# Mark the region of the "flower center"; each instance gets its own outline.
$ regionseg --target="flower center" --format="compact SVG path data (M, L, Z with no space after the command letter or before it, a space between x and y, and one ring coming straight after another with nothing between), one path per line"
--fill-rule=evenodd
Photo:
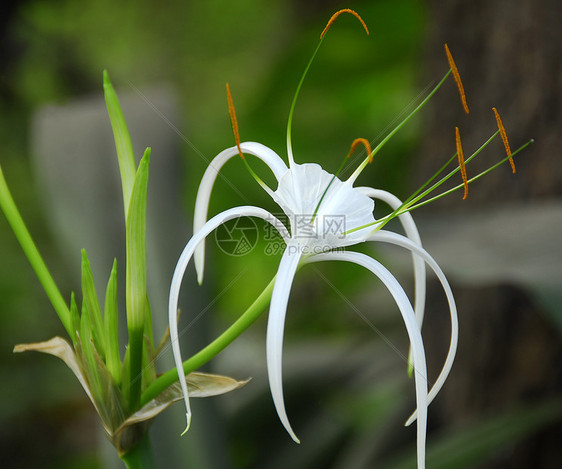
M351 245L363 241L369 229L365 230L357 230L352 233L347 233L352 229L376 222L373 215L374 202L368 197L360 193L349 184L343 182L324 170L317 164L295 164L282 176L277 189L273 194L273 198L281 207L288 219L291 229L292 238L300 245L306 249L319 252L339 247Z

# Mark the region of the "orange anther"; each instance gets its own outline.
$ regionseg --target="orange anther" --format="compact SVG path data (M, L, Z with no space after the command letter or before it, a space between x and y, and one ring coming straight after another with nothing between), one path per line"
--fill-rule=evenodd
M343 13L349 13L355 16L361 23L363 27L367 34L369 34L369 31L365 23L358 13L353 10L349 9L342 9L333 14L320 36L321 40L330 28L337 18L337 17Z
M456 134L456 145L459 165L464 186L464 190L463 201L468 197L468 184L464 156L461 143L460 135L458 126L455 128Z
M241 158L246 159L242 152L240 145L240 140L237 120L234 106L232 96L230 90L229 84L227 82L226 86L228 107L231 123L234 135L237 148Z
M352 143L348 154L347 157L348 158L352 155L356 148L361 144L364 146L368 156L369 156L369 163L371 163L373 158L371 154L372 152L370 144L368 140L364 138L356 138Z
M466 114L469 114L469 110L466 99L464 88L458 70L448 47L446 43L444 45L447 57L453 76L458 88L464 110L465 110Z
M516 174L516 170L513 159L511 155L511 152L506 132L501 119L497 110L494 106L492 109L495 115L495 116L500 134L512 169L512 173Z

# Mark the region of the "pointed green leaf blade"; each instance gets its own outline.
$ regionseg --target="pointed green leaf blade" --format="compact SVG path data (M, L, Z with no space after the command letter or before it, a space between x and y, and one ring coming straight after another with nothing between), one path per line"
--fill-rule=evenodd
M137 408L140 402L142 361L144 342L143 338L146 309L146 298L147 294L146 279L146 215L148 180L150 157L151 149L147 148L137 170L126 221L126 252L127 256L126 275L126 291L127 325L129 333L130 371L130 405L133 410Z
M70 305L71 321L72 332L71 337L75 347L77 343L77 334L80 329L80 316L74 292L72 292L71 295Z
M0 165L0 208L4 213L29 262L34 270L46 293L52 305L69 335L72 338L73 332L71 313L66 303L39 252L22 218L12 197Z
M89 320L85 304L83 304L81 317L79 337L79 346L77 350L77 353L81 352L81 360L84 366L83 370L89 385L90 390L92 394L94 402L99 403L102 396L102 388L100 379L97 373L97 365L93 349L95 347Z
M157 376L155 363L156 357L154 346L151 309L149 300L147 295L146 300L146 309L144 331L143 363L142 367L143 373L143 384L142 388L143 390L155 380Z
M101 309L98 301L93 276L85 249L81 250L82 256L81 271L82 277L81 281L82 285L83 300L85 308L85 312L92 332L93 339L100 356L105 357L105 337Z
M121 382L121 365L119 348L118 325L118 309L117 286L117 262L115 259L107 286L106 291L104 307L104 321L106 340L106 364L109 372L119 386Z
M136 172L136 166L131 138L124 117L117 95L110 80L107 70L103 71L103 80L105 100L113 131L121 177L124 203L124 213L127 215Z
M150 157L150 148L147 148L138 168L126 222L126 250L127 256L126 281L127 320L129 329L143 329L146 310L146 260L147 256L146 243L146 215L148 176Z

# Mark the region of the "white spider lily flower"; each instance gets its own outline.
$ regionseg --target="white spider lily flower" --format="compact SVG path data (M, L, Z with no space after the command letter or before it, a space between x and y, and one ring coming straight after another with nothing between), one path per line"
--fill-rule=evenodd
M274 404L282 423L294 441L300 442L291 427L285 408L282 384L282 352L285 317L293 279L299 265L330 260L348 261L363 266L380 278L395 300L403 317L412 348L417 409L407 423L412 423L417 417L419 466L423 467L428 404L435 396L443 384L450 370L456 350L458 331L456 309L452 293L445 277L437 264L422 247L417 229L410 213L405 212L398 215L407 236L381 230L377 231L373 199L380 199L396 211L403 203L389 192L366 187L353 187L353 178L343 181L314 164L297 164L290 160L288 169L274 151L260 144L249 142L240 144L241 148L259 158L270 167L278 182L277 190L266 189L270 196L276 201L290 221L290 233L274 215L260 208L247 206L229 209L206 221L210 195L219 170L227 160L239 152L236 146L223 151L211 163L206 171L197 195L194 225L198 229L185 248L176 267L172 282L169 307L171 337L174 356L181 384L183 375L182 361L177 334L177 306L181 282L189 261L194 254L198 277L201 282L204 256L204 239L219 225L236 217L257 216L267 221L278 229L287 245L280 262L272 295L267 328L266 349L269 383ZM433 270L442 284L448 299L452 323L449 353L438 379L428 394L426 363L421 331L425 294L425 262ZM342 247L355 245L367 241L377 241L396 244L411 251L413 255L416 299L414 308L400 284L389 271L374 259L364 254L352 252L340 252ZM190 419L188 391L184 389L188 423ZM345 223L323 223L332 217Z
M393 297L403 318L411 345L409 364L413 369L416 397L416 409L407 421L406 426L417 420L417 460L419 468L425 468L425 445L427 421L427 407L441 388L449 373L455 356L458 339L458 325L457 312L452 292L445 276L433 258L423 249L418 231L409 211L426 203L423 199L460 169L454 170L429 188L425 189L444 169L446 165L417 192L404 203L394 195L380 189L353 186L358 176L381 148L406 122L424 106L455 68L453 63L445 76L427 97L371 151L369 141L357 138L352 144L348 158L359 144L365 145L367 156L345 182L337 177L343 168L345 160L335 174L331 174L314 163L298 164L294 160L291 142L291 125L297 97L307 72L328 29L338 15L344 12L352 14L358 18L368 34L368 29L358 14L347 8L338 12L331 18L321 36L320 42L301 78L290 109L287 130L287 164L272 150L256 142L240 142L237 122L229 86L227 90L229 109L236 145L221 152L211 162L203 177L197 194L194 217L194 235L183 250L172 278L169 305L169 317L172 348L180 382L183 388L188 429L191 417L188 392L184 382L184 369L178 340L177 313L180 286L189 261L193 256L199 283L203 281L204 261L204 240L218 226L234 218L246 216L260 217L270 223L278 230L286 244L272 288L266 338L266 353L269 384L275 408L284 427L295 442L300 442L290 424L285 408L282 381L282 355L285 319L292 285L296 272L300 266L316 262L333 261L346 261L362 266L379 278ZM258 207L247 206L228 209L207 221L210 196L219 171L227 161L239 154L256 180L280 207L289 221L289 230L272 214ZM428 389L425 351L421 331L424 313L427 263L442 285L448 302L451 320L451 334L448 354L436 382ZM413 258L414 282L414 307L398 280L379 262L368 255L342 249L364 242L381 242L394 244L410 251ZM277 182L277 187L274 191L264 184L251 169L245 159L244 154L250 154L258 158L270 168ZM379 200L391 206L392 213L376 221L374 215L374 200ZM389 220L398 217L406 236L382 230ZM459 165L465 166L460 147L460 138L457 138ZM466 191L467 179L463 171L463 184ZM487 143L466 161L470 161Z
M451 74L456 82L464 109L468 113L466 99L458 71L447 46L445 46L450 69L429 94L371 151L370 143L364 139L356 139L352 144L348 158L359 144L364 144L367 156L345 182L337 177L343 169L347 157L334 175L314 163L298 164L294 160L291 142L291 124L296 101L304 79L329 27L342 12L350 13L357 17L368 34L368 29L358 14L346 8L333 15L322 33L320 41L299 83L290 109L287 128L287 165L274 151L259 143L240 141L237 122L229 86L227 90L229 109L236 145L221 152L209 165L203 177L197 194L194 218L194 234L182 252L172 279L169 306L169 317L172 347L185 402L188 427L191 419L188 391L184 381L184 366L190 370L190 364L183 364L178 340L177 311L180 285L189 261L193 256L199 283L203 281L205 238L222 223L237 217L254 216L265 220L278 230L286 244L276 276L260 297L271 291L271 301L267 326L266 347L268 378L273 401L280 420L294 441L299 442L290 424L285 407L282 382L282 354L285 319L294 276L300 266L316 262L343 261L360 265L377 276L387 288L394 299L403 318L411 346L408 371L413 372L416 396L416 408L405 424L417 422L417 468L425 468L425 446L428 406L442 387L452 367L458 343L458 319L454 297L446 277L436 262L424 249L410 211L462 188L467 196L468 185L509 160L515 172L512 157L530 144L532 140L511 153L500 117L494 107L498 130L465 161L458 126L456 132L456 152L446 164L409 198L403 202L391 193L370 187L354 187L355 180L389 139L425 105ZM259 207L247 206L228 209L207 221L210 196L220 170L228 160L237 155L241 156L249 171L266 192L281 208L289 222L289 230L274 215ZM421 334L426 292L426 265L433 271L443 288L449 307L451 326L449 350L437 379L432 386L428 386L425 351ZM380 242L394 244L411 252L413 260L414 286L414 307L398 280L379 262L368 255L342 249L364 242ZM501 136L508 157L468 180L465 166L485 148L497 135ZM270 189L253 171L245 160L244 153L258 158L270 168L277 182L276 190ZM462 183L435 196L428 196L459 171L462 177ZM379 200L391 207L392 212L376 221L374 214L374 200ZM386 224L396 217L400 222L406 236L383 229ZM443 172L454 159L458 159L459 166L444 176ZM229 333L223 342L231 341Z

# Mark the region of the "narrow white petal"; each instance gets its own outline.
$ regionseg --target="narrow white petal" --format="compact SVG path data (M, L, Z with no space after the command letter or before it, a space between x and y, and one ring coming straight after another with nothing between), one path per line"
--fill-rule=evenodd
M278 181L280 180L283 175L288 169L287 165L277 153L268 147L257 142L242 142L240 145L243 153L250 154L259 158L269 167Z
M412 306L404 290L396 279L384 266L374 259L364 254L355 252L328 252L305 259L305 263L333 260L351 262L364 267L377 276L385 285L398 305L404 321L411 344L414 360L414 374L416 393L416 402L418 411L417 434L417 450L418 468L424 469L425 465L425 448L427 421L427 373L424 346L421 335Z
M414 272L414 309L420 330L422 329L424 314L426 294L426 281L425 262L418 256L412 252ZM393 194L386 191L369 187L358 187L357 190L365 195L382 201L388 204L393 210L397 210L402 204L402 201ZM420 246L422 246L421 239L416 225L412 216L408 211L397 216L403 227L407 237ZM412 352L410 348L407 362L412 363Z
M435 260L421 247L407 238L395 233L382 230L369 237L369 240L385 242L397 245L408 249L422 258L429 265L436 275L441 283L449 305L451 324L451 336L449 348L447 356L441 371L428 396L428 404L432 401L442 387L452 367L456 352L458 341L458 318L456 305L452 291L448 282L443 272ZM416 412L414 412L407 421L405 425L409 425L416 419Z
M229 209L213 217L199 229L189 241L185 247L177 263L171 282L169 300L169 319L170 339L175 363L186 406L187 427L184 433L189 427L191 416L189 400L179 343L177 317L179 294L182 280L188 264L197 246L200 245L209 234L220 225L232 219L246 216L259 217L269 222L277 229L283 226L279 220L262 208L250 206L242 206ZM284 239L288 239L289 233L285 229L280 232Z
M282 359L284 326L290 292L293 281L301 256L301 252L297 244L293 242L289 242L281 260L272 294L267 328L266 347L267 366L270 389L275 407L282 424L295 442L300 443L290 425L285 409L282 382Z
M412 252L414 271L415 297L414 309L420 329L423 322L425 303L426 287L425 263L419 256ZM355 189L371 198L381 200L390 206L394 211L402 205L402 201L389 192L369 187L358 187ZM407 212L397 216L401 223L408 238L421 247L422 245L417 227L411 214Z
M220 153L211 161L204 174L197 193L194 214L194 234L206 223L211 192L219 172L226 162L238 155L238 148L235 146L225 150ZM288 168L280 157L274 151L263 145L255 142L245 142L241 144L241 148L244 153L253 155L261 159L271 170L278 181L279 181ZM195 266L199 284L203 282L204 268L205 246L204 242L197 247L194 258Z

